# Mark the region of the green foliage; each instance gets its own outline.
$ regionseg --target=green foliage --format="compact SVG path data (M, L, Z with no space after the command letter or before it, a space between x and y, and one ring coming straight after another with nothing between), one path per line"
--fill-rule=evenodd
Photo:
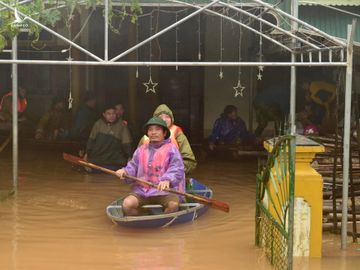
M93 10L99 5L103 5L104 1L102 0L63 0L65 1L51 0L46 1L40 0L33 0L32 2L22 5L17 5L17 9L22 19L25 15L49 27L55 27L57 23L62 21L68 30L69 35L71 32L71 25L73 20L77 13L80 13L82 9ZM113 32L118 33L118 30L113 26L114 18L120 18L121 23L128 16L133 24L137 21L138 15L143 13L139 4L139 0L123 0L123 6L119 9L113 9L113 0L109 0L109 24L110 28ZM13 10L6 10L0 11L0 51L4 49L12 38L21 32L21 26L14 24L15 18ZM42 30L39 26L27 20L24 20L28 26L28 33L32 40L32 47L37 48L44 46L44 44L39 44L40 33ZM7 0L2 0L10 6L15 1ZM63 8L59 8L61 4Z
M41 14L41 20L47 25L51 25L49 26L54 27L57 22L61 19L61 14L59 10L55 9L52 10L48 9L46 10L44 10Z
M109 8L109 12L108 16L109 22L109 26L112 31L117 34L119 34L119 29L122 23L125 19L129 17L131 21L131 23L135 24L138 18L138 14L142 14L142 10L138 0L131 0L131 5L129 6L127 5L128 3L124 1L121 7L115 9L112 4L113 3L110 3ZM120 25L116 28L114 25L114 24L116 20L119 24Z
M7 44L6 38L1 34L0 35L0 51L4 49Z

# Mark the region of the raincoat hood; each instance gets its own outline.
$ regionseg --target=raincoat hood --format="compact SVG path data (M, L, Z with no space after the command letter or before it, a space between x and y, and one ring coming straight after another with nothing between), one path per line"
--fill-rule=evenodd
M153 116L156 117L157 117L163 113L164 113L170 116L172 120L172 123L174 123L174 117L172 112L169 107L165 104L162 104L158 106L154 112Z

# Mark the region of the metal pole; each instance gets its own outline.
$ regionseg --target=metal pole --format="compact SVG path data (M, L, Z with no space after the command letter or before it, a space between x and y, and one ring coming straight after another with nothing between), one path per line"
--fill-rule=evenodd
M300 66L304 67L317 66L341 66L346 67L346 62L279 62L197 62L182 62L168 61L170 62L162 61L151 62L149 61L132 61L116 62L104 61L100 62L94 61L69 61L47 60L10 60L0 59L0 64L11 64L15 63L20 64L26 64L53 65L63 65L96 66L181 66L204 67L217 67L221 66L226 67L251 66L256 67L260 66L269 67L279 66L278 67Z
M17 191L18 179L18 68L16 63L13 63L12 66L12 129L13 151L13 187L15 191ZM17 37L15 36L12 41L12 58L13 60L17 60Z
M290 129L291 135L295 135L296 133L296 118L295 120L296 112L296 67L291 65L290 91ZM297 0L292 0L291 3L291 13L296 19L298 16L298 4ZM296 32L298 28L298 25L296 21L292 20L291 23L291 27L293 32ZM291 62L296 62L296 57L295 53L291 53ZM293 38L292 41L295 48L296 45L296 39Z
M296 149L296 137L294 137L290 141L290 147L291 155L290 153L291 163L290 167L293 173L292 178L290 175L289 192L289 216L288 239L288 269L293 269L293 248L294 214L294 205L295 183L295 171ZM295 121L296 107L296 67L292 65L291 67L290 90L290 133L292 136L296 136L296 125ZM298 16L298 0L291 0L291 13L296 19ZM298 29L298 24L292 20L291 23L291 30L294 34ZM292 63L296 62L296 57L295 53L291 53L291 61ZM297 41L295 38L292 38L292 42L295 48Z
M355 33L356 23L356 19L353 19L352 25L348 25L347 33L348 31L347 59L346 76L345 97L344 127L343 146L343 179L342 202L342 213L341 236L341 248L346 250L347 242L347 230L348 212L347 208L348 202L348 193L349 171L350 136L351 122L351 105L352 83L353 59L353 42Z
M107 61L108 61L108 34L109 34L108 30L109 26L108 24L109 6L109 0L105 0L105 12L104 16L105 20L105 25L104 34L105 32L104 39L104 60Z

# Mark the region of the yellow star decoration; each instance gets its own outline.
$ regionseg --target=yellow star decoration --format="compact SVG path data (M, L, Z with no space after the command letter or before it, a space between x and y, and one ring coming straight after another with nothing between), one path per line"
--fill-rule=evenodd
M263 74L262 76L260 69L257 75L257 80L262 80L262 78Z
M147 83L143 83L143 84L146 88L146 89L145 93L152 92L155 94L156 94L156 90L155 87L159 84L152 81L152 77L150 75L149 81Z
M245 89L245 87L241 85L241 83L239 79L238 82L236 86L232 88L236 91L235 92L234 96L237 97L239 94L242 98L243 97L243 93Z

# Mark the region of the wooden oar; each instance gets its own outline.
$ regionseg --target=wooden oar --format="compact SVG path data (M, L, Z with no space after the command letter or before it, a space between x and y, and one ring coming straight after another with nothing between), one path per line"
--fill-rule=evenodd
M169 192L190 198L201 203L206 204L214 208L225 212L229 212L229 206L227 203L212 199L202 196L186 193L171 189L163 189L168 192ZM64 160L83 166L84 166L99 170L112 175L119 177L117 173L114 171L94 164L86 161L76 156L71 155L63 152L63 156ZM157 185L148 181L133 176L127 175L125 177L136 181L150 186L155 188L159 187Z
M0 144L0 152L2 152L8 144L10 141L12 137L11 133L5 140L1 146Z

